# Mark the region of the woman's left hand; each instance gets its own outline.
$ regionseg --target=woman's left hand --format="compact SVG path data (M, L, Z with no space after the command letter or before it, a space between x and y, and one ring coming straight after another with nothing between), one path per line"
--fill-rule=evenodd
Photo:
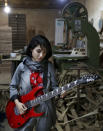
M64 98L67 94L66 91L63 91L60 96L60 98Z

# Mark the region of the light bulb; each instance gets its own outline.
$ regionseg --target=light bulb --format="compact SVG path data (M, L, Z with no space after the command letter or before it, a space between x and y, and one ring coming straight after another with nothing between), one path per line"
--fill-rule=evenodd
M11 10L9 6L5 6L4 9L4 10L6 13L10 13Z
M65 2L67 0L60 0L61 2Z

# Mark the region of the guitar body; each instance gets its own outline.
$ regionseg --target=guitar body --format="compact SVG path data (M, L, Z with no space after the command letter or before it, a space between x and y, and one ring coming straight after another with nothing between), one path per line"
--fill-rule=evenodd
M44 113L45 112L40 113L36 113L34 110L34 107L33 107L25 112L25 113L21 115L18 113L17 115L15 112L16 105L15 104L13 101L9 100L6 107L6 114L8 121L9 125L13 128L17 128L20 127L32 117L38 117L43 115ZM37 92L41 90L43 87L37 87L35 88L29 93L23 96L20 96L20 101L25 104L27 102L31 100L34 100L36 97Z

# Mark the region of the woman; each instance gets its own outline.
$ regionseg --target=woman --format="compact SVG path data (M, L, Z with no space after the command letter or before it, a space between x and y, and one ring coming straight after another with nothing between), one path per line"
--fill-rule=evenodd
M27 55L23 60L18 66L13 76L10 86L10 99L14 101L19 112L21 114L26 113L24 112L28 109L27 108L24 104L19 101L19 95L21 96L26 94L30 92L33 88L40 86L44 87L42 88L44 89L37 94L37 95L41 95L42 94L47 93L52 90L56 88L57 88L57 83L55 77L53 65L48 60L52 55L52 51L50 43L46 37L40 35L36 35L38 36L33 37L27 48L26 55ZM34 125L36 129L36 131L50 131L51 127L55 124L56 118L56 112L53 99L49 99L49 100L44 102L38 106L36 107L36 111L43 112L45 112L42 116L38 117L33 117L28 120L24 125L16 129L15 131L33 131Z

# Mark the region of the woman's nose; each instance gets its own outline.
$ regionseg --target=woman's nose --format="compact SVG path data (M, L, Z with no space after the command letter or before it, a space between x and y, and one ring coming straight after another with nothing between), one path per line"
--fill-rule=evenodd
M44 56L43 55L43 53L40 53L40 57Z

